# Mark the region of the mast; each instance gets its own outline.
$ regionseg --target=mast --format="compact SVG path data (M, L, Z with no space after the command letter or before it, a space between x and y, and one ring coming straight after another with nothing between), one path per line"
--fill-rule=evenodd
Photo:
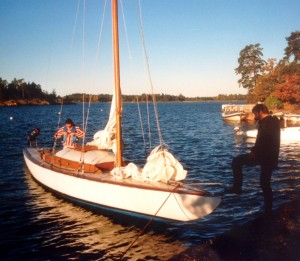
M119 50L119 44L118 21L118 0L112 0L112 20L113 42L113 46L114 68L114 72L115 90L116 112L116 140L117 142L116 161L115 163L117 168L122 166L122 148L121 142L122 138L121 131L121 100L120 77L120 73Z

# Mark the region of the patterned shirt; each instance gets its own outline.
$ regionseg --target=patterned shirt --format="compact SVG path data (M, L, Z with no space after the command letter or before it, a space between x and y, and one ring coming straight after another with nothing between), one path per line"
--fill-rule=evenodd
M85 134L79 127L75 126L73 126L73 127L69 129L65 127L61 127L55 134L56 139L59 139L63 137L63 146L66 147L73 148L77 147L78 138L82 138L86 135Z

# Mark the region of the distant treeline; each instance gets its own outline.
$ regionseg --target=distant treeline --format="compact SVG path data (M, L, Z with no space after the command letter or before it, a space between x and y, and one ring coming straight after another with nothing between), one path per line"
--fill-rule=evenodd
M33 82L25 82L24 79L16 79L16 78L9 83L1 78L0 79L0 102L10 101L33 100L40 100L46 102L47 104L70 103L75 103L84 101L87 102L89 101L94 102L110 102L113 96L109 94L104 94L94 95L78 93L73 94L62 97L57 95L54 89L50 94L46 91L42 90L41 85ZM246 95L238 94L229 94L231 95L220 94L214 97L186 97L181 94L177 95L159 94L154 94L156 102L185 102L208 101L227 101L246 100ZM140 95L122 95L123 102L136 102L137 100L140 102L153 101L153 95L145 94ZM16 102L16 104L21 104L20 102Z
M0 77L0 102L3 102L13 100L15 101L20 100L31 100L36 99L44 101L46 101L49 103L56 103L58 98L55 91L54 89L52 93L48 93L47 91L42 90L42 86L33 82L25 82L24 79L16 79L16 78L9 83L5 80Z
M156 102L186 102L209 101L229 101L246 100L246 95L238 94L229 94L231 95L219 94L218 96L210 97L186 97L181 94L177 95L161 94L155 94L154 96ZM77 93L75 94L68 95L63 98L67 101L78 102L83 102L83 96L86 103L90 100L93 102L110 102L113 95L105 94L96 95L82 94ZM143 94L141 95L122 95L123 102L134 102L138 101L140 102L153 101L153 94Z

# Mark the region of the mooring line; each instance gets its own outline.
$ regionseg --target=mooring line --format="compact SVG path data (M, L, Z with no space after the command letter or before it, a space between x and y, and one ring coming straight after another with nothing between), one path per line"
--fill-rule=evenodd
M123 254L121 258L121 260L124 258L127 253L131 248L134 244L144 232L146 229L152 222L157 215L158 213L167 201L169 198L179 186L177 186L169 193L168 197L167 197L159 208L153 216L152 214L152 216L148 222L140 232L138 235L132 242Z

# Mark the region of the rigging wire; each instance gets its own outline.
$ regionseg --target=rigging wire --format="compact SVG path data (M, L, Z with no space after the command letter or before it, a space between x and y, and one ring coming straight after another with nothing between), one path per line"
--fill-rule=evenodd
M155 98L153 83L151 75L150 70L148 55L146 49L145 39L143 29L142 20L141 9L141 5L140 0L137 0L138 4L139 23L139 27L142 41L143 50L144 55L145 63L147 70L148 78L152 93L153 104L155 115L158 132L160 142L161 146L164 144L162 133L160 128L160 124L159 122L157 106L156 97Z
M151 216L151 217L147 223L144 227L139 233L135 239L134 239L126 250L123 254L121 258L121 261L124 258L127 253L131 248L134 244L145 231L149 225L153 222L154 218L156 217L158 213L168 200L170 197L175 191L179 186L180 185L176 185L173 190L169 193L167 197L155 213L155 214Z
M143 126L141 113L138 99L138 95L136 98L137 98L137 102L138 108L139 117L141 128L143 140L145 152L147 157L146 143L145 139L144 130Z
M83 106L82 111L82 119L83 123L82 124L84 133L85 131L85 114L84 116L85 112L85 97L83 92L82 97L82 101L83 99L82 106ZM83 143L84 145L84 142Z
M106 10L107 0L105 0L104 3L102 17L100 25L99 35L98 38L96 54L94 68L93 76L93 80L92 83L96 82L95 81L96 75L96 68L99 60L100 46L102 38L103 30L104 21L105 17Z
M131 71L133 82L137 82L137 78L136 71L134 67L133 62L130 42L129 40L127 28L126 23L125 15L123 6L123 2L124 1L120 0L121 9L122 13L123 24L125 35L127 45L128 57ZM141 128L142 136L146 153L147 155L146 142L145 135L143 127L142 118L138 100L137 98L137 102L138 108L139 116Z
M151 137L151 132L150 117L149 108L148 95L146 95L146 104L148 119L148 131L149 143L149 147L150 151L152 150Z
M77 5L75 17L73 26L71 42L69 49L68 55L68 59L66 60L71 60L71 51L73 47L75 31L78 18L79 11L80 7L80 1L82 0L78 0ZM61 128L60 127L62 111L63 103L63 99L62 99L60 111L59 116L57 129ZM53 154L54 153L56 148L57 143L57 139L55 138L52 150ZM66 86L66 82L65 81L64 86ZM48 66L49 68L49 63Z
M63 99L62 99L60 108L58 121L57 128L58 130L60 127L61 117L62 113L63 103ZM56 148L57 142L57 138L55 137L53 146L52 151L53 155L54 153Z
M83 93L83 116L82 114L83 120L83 127L84 135L82 140L82 144L81 155L80 162L81 160L84 167L84 153L85 139L87 131L88 121L90 108L91 102L91 96L90 94L89 99L88 108L86 114L86 121L85 118L85 98ZM84 172L84 169L82 169L82 172Z
M82 27L83 26L82 30L83 38L82 46L83 50L82 49L83 55L83 79L84 77L83 81L85 78L85 24L86 18L85 16L86 12L85 10L86 4L85 0L83 0L83 23ZM84 81L83 82L84 84Z
M88 121L90 109L92 95L89 96L89 101L88 106L86 118L85 126L84 130L85 128L85 131L87 131ZM85 136L84 137L85 139Z
M86 6L86 2L87 1L83 0L83 18L82 31L83 39L82 43L83 59L83 84L85 84L85 22L86 18L85 14L86 12L85 8ZM84 135L82 143L82 147L80 160L81 164L80 169L81 167L81 172L84 173L84 138L86 133L85 128L85 119L84 115L85 111L85 101L84 92L82 95L82 101L83 99L82 106L83 106L82 111L82 123L83 127L82 127L85 134Z
M89 100L87 112L85 124L83 124L83 128L85 133L83 137L82 148L82 152L84 155L84 149L85 139L87 131L88 121L90 109L91 101L91 94L89 97Z
M84 134L82 143L81 152L80 160L81 164L80 168L81 168L82 173L84 173L84 140L85 134ZM85 130L84 116L85 108L84 109L85 103L84 94L81 95L83 95L82 100L83 100L82 107L83 105L82 112L83 128L84 133L86 133Z
M84 133L85 133L83 137L82 144L81 156L80 161L82 161L82 174L84 171L84 149L85 139L87 131L88 121L90 109L91 101L91 97L92 97L90 94L89 99L88 107L86 115L86 119L84 122L84 116L85 110L84 106L85 102L84 93L83 95L83 129Z
M63 106L63 100L62 98L61 103L59 114L58 125L57 129L59 129L61 121L62 110Z
M134 82L136 82L136 75L133 64L132 55L129 39L128 34L126 23L125 15L124 13L123 2L124 1L120 0L121 10L122 12L123 24L125 35L127 46L128 56L130 64L131 72L133 76Z
M70 48L71 47L72 49L74 41L75 37L75 33L77 25L78 17L79 16L80 4L81 0L78 0L76 12L75 17L75 22L74 20L72 35L71 44Z

